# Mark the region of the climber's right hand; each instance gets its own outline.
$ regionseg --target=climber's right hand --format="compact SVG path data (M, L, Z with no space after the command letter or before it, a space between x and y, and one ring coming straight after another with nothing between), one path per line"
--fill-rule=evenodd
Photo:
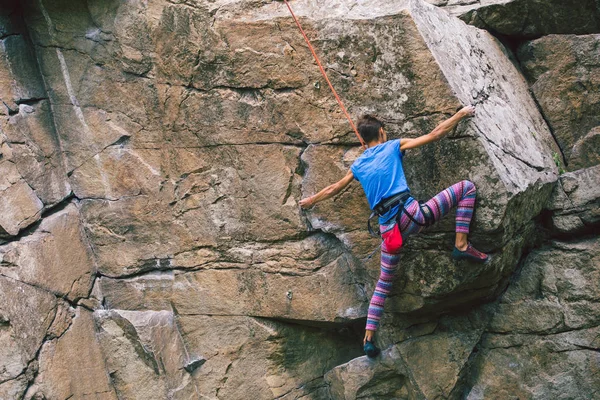
M312 207L314 204L312 201L312 196L305 198L300 200L299 205L304 209Z
M474 116L475 112L475 106L471 105L470 105L462 108L459 112L463 118L472 117Z

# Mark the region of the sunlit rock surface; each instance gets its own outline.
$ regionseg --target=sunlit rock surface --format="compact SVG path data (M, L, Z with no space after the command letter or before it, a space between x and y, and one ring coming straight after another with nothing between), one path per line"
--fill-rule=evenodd
M593 97L568 85L557 96L581 103L582 119L552 119L537 87L576 78L591 88L595 85L593 54L579 54L594 45L595 35L542 37L507 49L487 31L468 25L447 12L463 6L481 14L492 5L439 2L442 9L422 1L292 1L293 6L353 117L372 111L384 119L391 139L425 134L465 104L477 105L475 118L462 122L446 139L406 154L405 169L414 196L424 200L458 180L471 179L478 187L478 204L471 237L476 246L494 255L488 266L452 262L453 216L407 243L402 255L402 267L376 339L384 354L373 361L362 357L362 335L368 302L379 271L377 241L364 230L368 207L359 183L309 211L300 211L297 201L342 178L361 150L282 1L232 1L4 0L0 6L0 398L290 399L559 397L561 388L572 398L587 398L600 379L590 365L597 361L597 202L593 123ZM540 13L533 30L504 33L530 39L546 33L593 33L596 15L586 1L577 9L567 5L553 9L559 19ZM498 22L519 23L511 1L498 5ZM567 32L552 27L576 15L585 31ZM547 49L557 43L576 54L566 61ZM571 169L589 166L558 177L565 160ZM569 139L570 154L562 144L559 125ZM496 369L507 363L514 375Z

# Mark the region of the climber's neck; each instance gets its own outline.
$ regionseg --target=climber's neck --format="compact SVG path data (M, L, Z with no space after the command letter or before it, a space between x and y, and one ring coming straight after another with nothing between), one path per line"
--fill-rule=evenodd
M376 140L378 141L374 141L367 143L367 148L371 148L383 143L382 141Z
M383 128L380 128L378 138L366 144L367 148L371 148L387 141L387 134Z

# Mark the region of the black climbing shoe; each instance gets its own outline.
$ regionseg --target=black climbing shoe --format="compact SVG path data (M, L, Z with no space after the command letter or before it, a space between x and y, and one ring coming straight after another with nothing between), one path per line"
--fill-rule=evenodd
M477 250L469 243L467 248L464 252L459 250L455 247L452 253L452 258L456 260L467 260L472 261L478 263L486 263L490 260L490 256Z
M374 358L375 357L380 353L380 349L375 346L373 342L367 340L364 346L364 351L366 355L370 358Z

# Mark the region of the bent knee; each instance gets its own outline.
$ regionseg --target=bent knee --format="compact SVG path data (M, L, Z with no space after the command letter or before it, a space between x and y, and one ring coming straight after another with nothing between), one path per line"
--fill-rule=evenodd
M474 183L472 181L468 180L464 180L462 181L464 193L467 194L472 194L476 193L476 187Z

